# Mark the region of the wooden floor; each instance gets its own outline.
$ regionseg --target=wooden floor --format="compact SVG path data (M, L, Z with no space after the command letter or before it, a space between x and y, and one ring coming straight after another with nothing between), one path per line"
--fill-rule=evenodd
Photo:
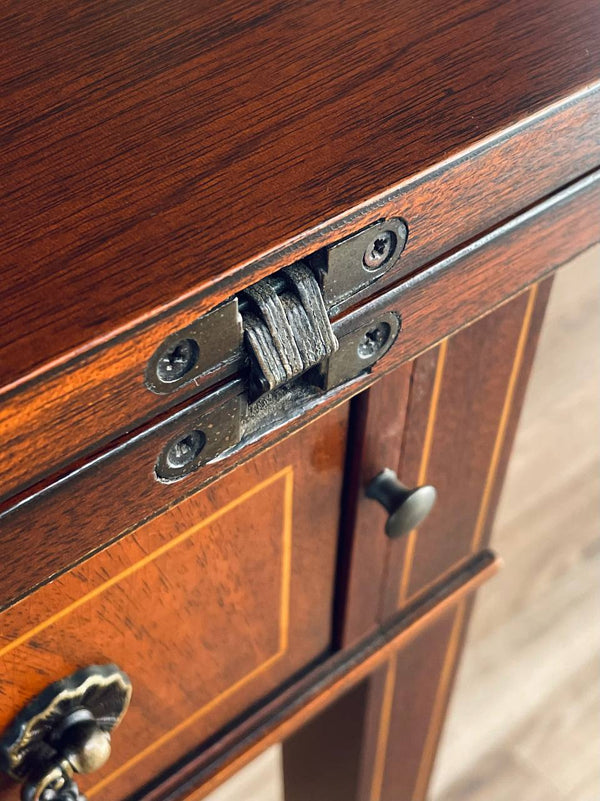
M480 591L434 775L430 798L434 801L600 801L600 506L600 247L563 269L557 276L495 529L494 544L505 560L505 571ZM273 748L210 797L211 801L282 801L279 749Z

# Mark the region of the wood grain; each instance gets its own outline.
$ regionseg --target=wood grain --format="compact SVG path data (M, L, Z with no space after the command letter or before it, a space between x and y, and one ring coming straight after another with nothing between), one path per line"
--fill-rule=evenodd
M448 615L439 619L406 656L399 654L396 661L387 736L382 742L385 749L385 756L380 777L375 776L379 793L372 797L385 801L424 801L431 769L444 716L457 666L470 607L466 599Z
M440 339L519 291L592 241L598 235L597 217L589 212L599 200L600 182L585 180L583 187L528 213L499 232L436 265L373 302L376 310L393 310L403 316L403 331L396 343L372 371L352 383L286 412L262 437L176 483L168 485L156 483L153 474L155 460L163 445L180 431L185 431L185 418L167 421L127 444L113 450L24 502L11 507L0 518L0 557L7 568L0 574L0 603L5 603L69 566L144 519L237 467L263 450L373 383L382 375L419 354ZM115 491L122 502L106 505L105 496ZM14 545L15 540L27 545L27 559ZM460 265L461 286L455 285L453 269ZM510 274L503 269L507 263L514 267ZM233 383L230 392L243 391Z
M358 801L357 789L363 765L364 753L369 746L370 729L368 721L373 682L372 676L348 691L339 699L321 711L319 715L290 736L282 744L283 798L287 801L322 801ZM375 671L374 677L379 675L380 671Z
M88 796L119 798L138 787L295 672L330 649L334 577L345 444L346 409L341 408L323 420L220 483L183 501L33 594L0 614L0 729L4 729L21 706L50 683L87 664L117 663L132 679L135 693L128 714L115 736L114 755L107 767L82 782ZM316 456L325 444L328 457L308 470L303 464L307 453ZM17 792L14 786L0 795L11 799Z
M240 724L237 728L226 732L220 741L194 755L175 772L165 776L146 792L147 801L178 801L184 797L194 801L205 796L267 748L296 732L300 727L388 662L394 653L407 648L437 621L452 614L457 605L469 598L473 592L499 568L490 552L485 552L455 574L444 586L439 588L355 648L335 654Z
M356 434L360 457L349 481L354 537L349 539L347 564L349 593L345 610L343 643L348 644L369 632L418 593L440 580L486 543L533 357L551 282L551 278L464 329L411 363L385 377L359 401L363 418L360 430ZM438 502L422 526L396 542L384 537L385 510L364 495L367 484L383 467L391 467L408 487L432 483L438 491Z
M539 290L535 287L444 342L433 360L429 354L416 361L398 474L409 487L431 482L438 490L438 502L424 523L404 539L389 544L389 572L382 613L389 614L425 587L440 579L459 562L486 545L485 533L491 525L494 509L491 498L497 498L520 409L551 284L551 278Z
M411 176L599 79L598 8L585 0L506 2L471 0L455 8L438 0L425 8L408 3L372 2L277 3L190 4L179 0L168 7L155 0L52 4L51 9L29 0L5 7L2 18L3 129L1 147L4 291L1 310L6 326L1 357L6 384L68 351L84 346L236 270L241 264L351 209Z
M485 237L461 249L362 307L362 315L368 320L375 311L389 310L401 314L403 321L403 333L397 342L371 373L347 389L338 389L330 396L321 397L315 415L325 410L331 398L349 397L380 374L415 356L442 338L490 310L600 238L600 226L594 211L600 203L600 182L597 175L592 175L510 221ZM145 408L135 393L131 395L117 377L118 399L114 402L111 393L98 395L96 384L85 374L73 377L73 384L64 385L58 377L45 388L29 387L26 395L17 394L0 406L0 431L4 445L4 458L0 464L0 497L6 497L49 472L89 453L94 443L104 442L125 424L129 432L137 420L137 410ZM339 319L339 331L357 325L356 314L348 314ZM304 406L297 411L311 419ZM35 459L27 458L34 448ZM98 404L108 412L106 419ZM203 472L210 475L214 467ZM282 423L291 426L289 419Z
M507 565L498 577L478 593L461 667L429 795L436 801L504 801L508 796L530 801L596 801L600 779L597 755L600 735L597 617L599 457L598 410L599 317L598 304L600 251L596 247L557 273L545 319L493 536ZM277 801L284 801L278 763L268 771L251 764L257 799L273 784ZM237 775L223 786L219 801L240 798ZM329 743L329 749L345 742L346 725ZM436 351L429 352L435 373Z
M600 793L600 725L598 611L600 464L600 436L598 368L600 364L599 251L597 247L560 271L556 276L492 537L502 551L507 566L492 588L479 594L434 778L431 797L436 800L501 801L510 787L522 781L522 801L535 801L550 784L559 801L594 801ZM479 714L483 698L486 704L486 716Z
M340 643L346 648L371 631L379 622L382 587L385 583L389 548L387 538L382 534L387 514L383 508L365 500L364 488L385 466L397 463L404 430L405 413L409 392L413 364L409 363L385 376L371 388L353 400L352 437L345 482L345 497L341 546L344 558L339 575L346 577L346 584L337 591L344 597L339 604L343 627L340 633Z
M283 744L283 759L285 798L296 801L310 798L314 801L413 801L422 801L443 714L455 668L466 621L466 600L443 613L400 651L395 652L387 662L364 682L333 704Z

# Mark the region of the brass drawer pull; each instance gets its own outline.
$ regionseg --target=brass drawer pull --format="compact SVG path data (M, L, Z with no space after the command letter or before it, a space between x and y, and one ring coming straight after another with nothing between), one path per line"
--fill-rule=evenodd
M384 468L369 484L366 491L367 497L377 501L390 513L384 529L387 536L393 539L403 536L420 525L429 514L435 503L438 494L433 486L427 485L412 489L407 488L399 481L395 472L388 468Z
M0 739L0 764L3 770L16 780L23 782L21 797L23 801L83 801L84 797L79 790L73 778L74 774L90 773L102 767L110 756L110 732L119 724L129 705L132 687L128 676L114 665L88 666L50 685L31 701L16 717Z

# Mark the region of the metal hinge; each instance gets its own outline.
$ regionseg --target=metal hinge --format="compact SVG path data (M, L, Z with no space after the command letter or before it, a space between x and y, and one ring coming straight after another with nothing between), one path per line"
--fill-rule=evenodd
M339 349L339 343L333 332L318 282L311 268L303 263L298 263L271 277L267 277L242 293L240 303L246 347L249 363L249 395L252 400L297 378L332 356Z
M214 458L246 436L268 426L270 418L276 417L283 395L288 409L295 391L300 396L333 388L365 372L390 349L400 329L400 319L396 314L382 313L367 317L352 314L331 324L331 309L384 274L398 259L406 241L407 229L403 221L396 219L378 223L306 259L263 279L167 339L150 360L146 372L146 384L153 392L165 394L208 377L238 374L245 380L246 402L226 411L229 422L221 442L212 437L208 447L197 438L179 447L171 442L176 457L168 459L163 452L157 464L157 475L163 480L174 480ZM192 466L186 462L186 448L197 452Z
M157 394L169 394L187 385L228 369L230 375L244 370L244 365L251 365L249 394L254 398L306 372L309 368L326 360L336 351L336 343L329 321L341 303L371 284L391 269L401 256L409 233L403 220L395 218L379 222L313 254L303 261L264 279L182 329L167 337L149 361L145 376L146 387Z

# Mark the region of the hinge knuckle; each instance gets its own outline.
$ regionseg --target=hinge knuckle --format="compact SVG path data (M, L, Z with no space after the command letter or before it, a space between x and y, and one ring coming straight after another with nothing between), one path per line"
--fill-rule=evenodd
M246 290L241 296L249 298L251 311L241 311L248 354L250 358L250 384L251 400L300 376L323 361L338 349L339 344L331 326L317 279L310 268L302 263L281 271L286 280L281 295L277 293L274 280L268 277Z

